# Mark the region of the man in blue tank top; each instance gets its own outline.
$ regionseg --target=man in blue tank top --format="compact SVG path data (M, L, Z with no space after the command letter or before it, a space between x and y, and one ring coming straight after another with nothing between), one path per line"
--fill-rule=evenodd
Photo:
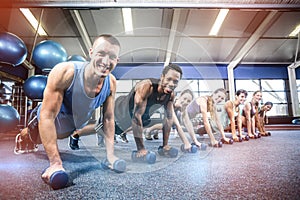
M95 132L98 128L103 130L107 153L107 157L103 163L108 168L121 172L125 171L126 165L125 161L117 158L114 154L114 133L115 129L114 122L114 98L116 90L116 79L111 73L117 64L119 59L120 45L117 39L110 35L99 35L95 40L89 52L90 62L66 62L57 64L49 74L46 87L44 91L44 97L41 105L34 110L37 116L33 116L27 128L23 129L16 139L15 153L18 154L31 151L37 151L36 147L30 149L29 145L42 143L49 159L50 165L42 174L42 178L49 183L53 178L53 173L66 171L63 167L57 144L57 139L69 137L75 130L81 134ZM95 109L103 105L103 117L99 120L97 125L93 124L87 125Z

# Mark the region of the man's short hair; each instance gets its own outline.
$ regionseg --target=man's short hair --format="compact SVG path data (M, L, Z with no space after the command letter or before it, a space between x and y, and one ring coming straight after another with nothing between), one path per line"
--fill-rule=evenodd
M171 70L171 69L176 71L180 73L180 78L182 78L182 70L179 65L173 64L171 63L165 67L164 68L162 72L163 75L166 75L169 70Z
M110 43L110 44L119 46L119 47L121 46L117 38L112 35L108 34L103 34L99 35L99 36L95 38L94 43L100 38L103 38Z

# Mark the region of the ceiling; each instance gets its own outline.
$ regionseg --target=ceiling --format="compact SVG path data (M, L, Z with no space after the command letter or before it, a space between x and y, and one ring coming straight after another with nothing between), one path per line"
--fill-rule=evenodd
M28 52L26 67L34 66L31 56L32 48L43 40L53 40L61 44L66 50L69 55L80 55L87 57L89 48L95 37L100 34L107 33L115 35L121 43L120 63L164 63L173 62L196 63L219 63L235 65L239 63L264 64L291 64L299 59L300 54L297 50L298 37L288 37L289 33L300 23L300 1L259 1L264 3L258 4L251 0L249 5L246 1L203 1L201 5L198 1L176 1L164 3L160 1L152 1L146 5L141 3L137 5L138 1L128 1L132 4L121 1L113 3L115 1L102 1L97 4L93 1L46 1L15 1L18 3L0 7L0 31L7 31L13 33L21 38L27 46ZM46 37L39 37L18 9L20 7L29 7L49 35ZM217 36L209 36L208 34L218 14L220 8L231 8ZM132 7L133 33L124 32L121 7ZM269 2L277 2L269 5Z

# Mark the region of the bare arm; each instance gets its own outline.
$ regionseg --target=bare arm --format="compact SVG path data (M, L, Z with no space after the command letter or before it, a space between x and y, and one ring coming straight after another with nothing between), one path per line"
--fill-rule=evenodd
M103 129L107 154L107 157L110 161L112 164L114 161L113 157L114 155L114 135L115 131L114 116L114 102L116 90L116 80L114 76L110 74L110 84L111 92L109 96L107 98L103 105Z
M238 112L238 114L236 118L238 130L239 135L242 136L242 117L240 112Z
M173 116L176 117L173 105L172 98L171 96L171 98L167 105L165 109L166 111L166 115L164 116L163 127L163 146L164 146L168 145L168 141L171 128L173 120Z
M225 110L228 116L230 121L230 125L233 138L234 137L236 137L236 133L235 122L234 110L232 109L234 109L233 104L231 101L227 101L225 104Z
M194 130L193 125L190 118L189 117L186 108L183 112L182 118L184 125L186 128L193 141L195 142L197 141Z
M217 141L216 141L212 131L211 125L209 121L209 118L207 110L208 109L207 106L207 99L203 97L200 97L198 103L199 101L201 113L202 114L202 118L204 125L204 127L206 131L210 138L211 142L212 145L216 144Z
M244 111L246 118L246 123L248 134L248 135L252 135L251 131L252 125L251 110L251 108L250 103L247 103L244 107Z
M152 85L150 81L151 80L145 80L136 85L136 88L134 100L134 105L132 121L132 126L133 134L135 138L137 147L138 150L143 149L144 149L144 146L142 142L143 139L142 134L143 129L142 116L144 113L146 108L148 95L152 93Z
M186 136L185 135L183 130L179 122L179 120L178 120L174 110L173 111L173 123L176 125L178 133L182 141L186 146L187 144L188 146L189 142Z
M214 117L215 115L214 119L218 128L219 131L222 136L222 138L227 138L225 136L224 129L221 123L218 115L217 114L216 109L214 112Z
M73 78L74 72L74 68L72 64L66 63L62 63L55 66L51 71L48 77L47 85L44 91L44 96L43 100L40 114L39 129L41 139L50 162L50 167L56 168L62 168L62 161L59 154L57 143L57 135L55 125L55 119L60 109L62 103L64 92L69 86Z
M200 105L200 109L201 111L203 123L204 123L204 127L206 131L209 135L212 135L212 131L207 111L207 102L206 98L202 97L200 97L199 101Z
M264 120L262 116L259 116L261 115L257 112L254 117L255 117L255 125L258 129L261 134L265 134L264 125L264 121L262 120Z

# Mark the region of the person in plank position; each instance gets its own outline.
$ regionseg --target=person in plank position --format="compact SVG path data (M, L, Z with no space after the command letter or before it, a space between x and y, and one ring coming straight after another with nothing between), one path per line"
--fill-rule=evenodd
M42 177L45 182L50 184L55 190L66 186L68 177L63 166L63 163L58 150L57 139L69 137L73 133L73 137L70 137L71 142L77 139L76 135L95 132L95 129L102 129L104 134L107 156L101 164L107 168L111 168L117 172L124 172L126 168L126 163L114 155L114 98L116 90L116 78L110 73L115 67L119 59L120 44L116 38L111 35L104 34L96 38L89 52L90 58L90 62L64 62L56 65L49 74L46 87L44 91L44 97L42 103L34 109L27 128L23 129L16 137L16 142L15 153L19 154L22 153L37 150L36 144L42 143L48 156L50 166L43 172ZM95 124L87 125L95 109L101 106L103 104L103 120Z
M234 142L225 136L223 127L217 114L216 109L216 104L217 104L225 100L226 92L223 88L219 88L214 91L211 95L207 96L201 96L196 98L188 105L183 113L183 121L186 128L187 128L188 132L196 145L200 147L201 143L197 141L192 121L198 114L201 114L204 126L197 130L197 132L200 136L206 133L210 136L210 145L214 147L222 147L222 143L231 144ZM216 140L213 134L213 130L219 131L221 137L221 141Z
M271 136L271 133L266 131L265 128L265 124L268 124L268 118L266 114L266 113L272 109L273 105L273 103L269 101L265 103L264 104L264 105L260 107L258 113L256 117L256 123L258 130L262 136Z
M246 100L248 94L246 90L241 89L236 92L235 99L234 101L229 100L225 102L224 109L221 115L221 121L223 122L223 126L225 131L231 131L232 137L232 139L236 142L240 142L243 140L247 140L248 138L242 134L242 119L239 105L243 105ZM236 132L236 128L238 131L238 136L237 136Z
M118 135L122 133L132 126L133 133L135 142L136 142L137 151L133 151L132 156L133 160L145 160L149 163L154 163L156 159L155 153L146 150L143 140L143 127L148 125L150 122L150 116L158 109L163 106L165 113L163 123L163 145L159 147L159 153L166 156L175 157L177 156L178 150L175 148L168 145L169 136L173 120L173 115L174 111L173 102L175 96L174 91L178 84L182 76L182 70L177 64L170 64L164 68L160 79L146 79L139 82L135 85L128 95L118 97L115 102L115 111L116 133Z

